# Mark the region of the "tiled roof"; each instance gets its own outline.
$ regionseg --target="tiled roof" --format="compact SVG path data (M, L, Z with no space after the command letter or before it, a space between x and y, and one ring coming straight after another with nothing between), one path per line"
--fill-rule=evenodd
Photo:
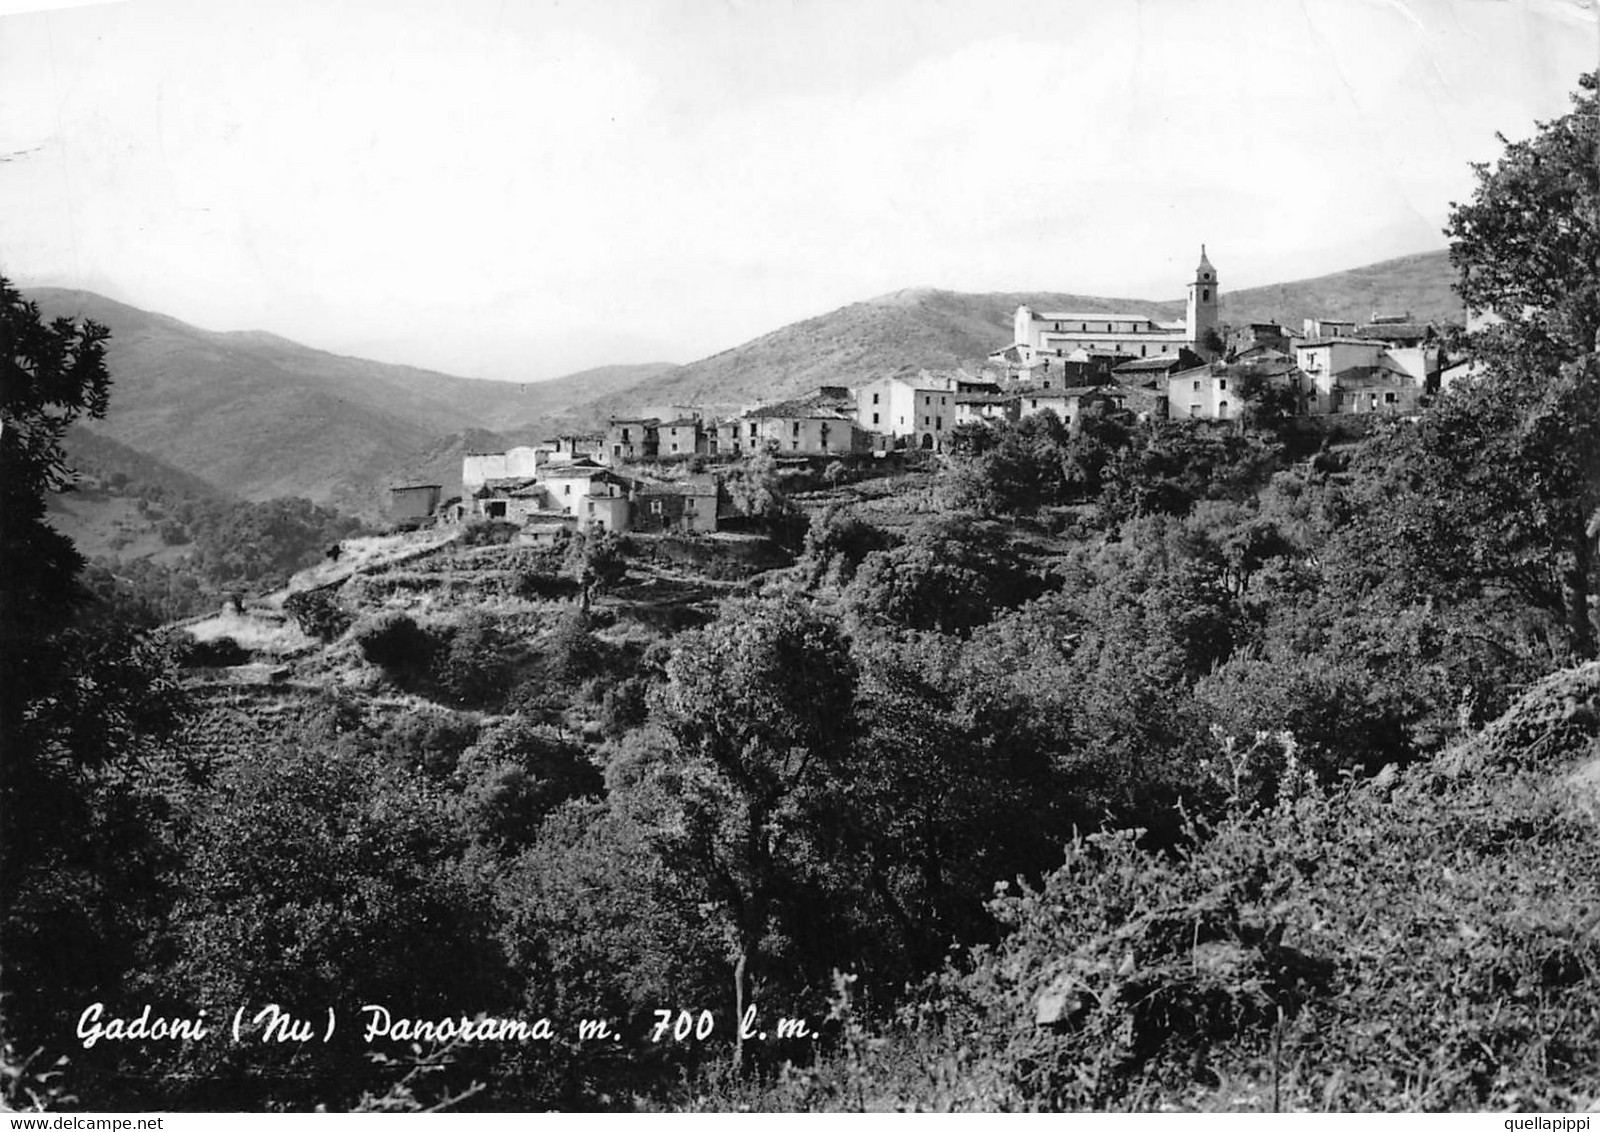
M634 488L641 496L659 495L714 496L718 493L717 484L700 481L681 480L677 481L642 481L635 481Z
M1405 323L1384 323L1364 325L1358 328L1357 334L1366 338L1398 342L1403 341L1407 342L1422 341L1431 336L1437 336L1434 326L1424 323L1409 322Z
M554 465L548 466L540 472L539 479L566 479L616 477L608 469L592 463L575 462L569 465Z
M1115 373L1133 373L1169 371L1191 363L1185 362L1180 355L1164 355L1156 357L1142 358L1123 363L1115 368Z

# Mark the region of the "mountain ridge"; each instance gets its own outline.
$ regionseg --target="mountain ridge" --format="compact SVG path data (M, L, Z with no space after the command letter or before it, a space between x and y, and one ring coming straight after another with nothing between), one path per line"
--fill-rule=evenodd
M661 363L598 367L542 382L519 383L467 378L332 353L263 330L211 331L87 291L39 287L25 292L47 316L91 317L112 329L107 358L114 382L111 413L91 429L242 498L258 500L291 493L374 517L382 512L387 484L419 475L441 477L456 452L470 445L519 443L567 430L590 431L654 403L692 404L723 412L809 392L819 385L849 385L905 370L982 369L988 354L1009 344L1015 307L1138 310L1160 320L1182 317L1184 300L1143 300L1058 292L1016 291L977 293L911 286L815 315L684 365ZM1366 321L1374 312L1408 312L1418 319L1452 322L1465 318L1445 251L1399 257L1352 270L1221 294L1220 315L1227 323L1298 320L1309 315Z

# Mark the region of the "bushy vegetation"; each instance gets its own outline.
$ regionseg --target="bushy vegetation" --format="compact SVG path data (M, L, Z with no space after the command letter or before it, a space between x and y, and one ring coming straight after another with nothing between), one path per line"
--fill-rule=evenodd
M42 384L23 385L1 436L5 639L3 798L6 1095L91 1107L828 1108L1571 1109L1597 1097L1600 689L1593 611L1597 380L1592 306L1551 295L1547 317L1523 318L1524 292L1493 289L1510 316L1486 344L1486 375L1362 441L1305 453L1247 427L1145 427L1101 414L1073 434L1048 417L969 432L937 481L943 511L884 528L841 487L831 509L804 523L772 461L752 461L731 489L737 505L800 557L747 583L644 561L609 539L536 552L490 545L457 549L416 570L417 586L351 586L335 606L354 626L343 638L309 599L291 611L328 644L295 661L302 686L204 702L185 694L163 649L99 613L72 548L41 522L43 492L62 474L54 422L105 410L96 328L44 327L9 290L4 311ZM75 1043L61 1006L97 1001L219 1016L273 1002L319 1023L332 1007L344 1027L329 1043ZM1554 224L1503 233L1489 205L1561 154L1554 143L1484 176L1478 201L1457 213L1459 258L1477 289L1536 241L1577 238ZM362 1043L358 1009L372 1002L406 1018L549 1018L550 1036L528 1041ZM45 1082L13 1052L37 1048L63 1077ZM779 1037L781 1016L804 1019L818 1037ZM605 1019L621 1036L584 1039L582 1019Z
M134 474L116 469L127 462L118 448L100 443L90 445L72 489L81 495L134 501L141 521L151 525L165 546L184 549L180 555L162 560L118 554L102 556L91 563L84 580L92 589L146 627L214 609L232 592L263 594L283 586L291 575L320 561L332 547L364 529L358 520L298 497L252 502L228 499L177 473L144 462L129 464Z

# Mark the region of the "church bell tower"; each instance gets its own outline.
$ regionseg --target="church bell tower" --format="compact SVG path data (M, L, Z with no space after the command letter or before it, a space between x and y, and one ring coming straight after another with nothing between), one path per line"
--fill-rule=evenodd
M1191 349L1208 360L1213 360L1218 351L1208 350L1204 343L1209 331L1220 333L1217 311L1219 291L1217 273L1207 257L1204 244L1202 244L1200 260L1195 272L1194 281L1189 284L1186 323L1186 330Z

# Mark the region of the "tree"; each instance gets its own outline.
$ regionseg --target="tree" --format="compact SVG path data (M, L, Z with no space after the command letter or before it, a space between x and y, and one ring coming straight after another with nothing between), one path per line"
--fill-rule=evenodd
M1459 273L1457 289L1469 309L1497 316L1516 339L1548 339L1562 360L1576 360L1600 348L1600 120L1599 73L1582 75L1571 114L1540 125L1536 137L1515 143L1498 134L1507 151L1496 165L1473 164L1478 183L1472 201L1453 205L1446 233L1452 240L1451 261Z
M1447 399L1424 438L1423 455L1451 483L1472 472L1476 504L1470 512L1484 521L1465 533L1481 542L1492 541L1521 568L1545 569L1559 577L1571 652L1587 659L1598 654L1590 603L1596 570L1594 523L1600 516L1600 163L1600 78L1600 72L1582 76L1571 114L1541 125L1532 139L1507 145L1497 165L1474 165L1478 183L1472 201L1453 206L1448 228L1459 291L1469 308L1493 315L1500 321L1472 338L1486 372Z
M65 317L45 325L35 304L26 301L4 278L0 278L0 580L0 632L8 642L63 622L81 598L74 579L84 563L69 541L45 523L45 492L65 489L73 480L62 445L67 429L81 417L102 418L109 404L110 378L103 361L109 330L89 320L77 325ZM24 679L26 660L21 649L6 649L7 688Z
M838 849L828 845L829 816L849 791L836 773L848 758L855 729L856 670L843 635L803 603L793 599L729 604L716 624L686 637L672 655L653 713L669 740L665 759L655 768L642 795L659 809L653 824L659 850L680 874L699 876L728 940L736 1011L742 1018L761 967L788 938L832 939L832 933L817 930L833 917L838 902L812 898L828 888Z
M925 520L914 527L902 545L866 554L848 591L848 604L859 617L913 630L965 634L991 619L998 609L1018 605L1039 594L1043 580L1030 573L1024 560L1011 548L1002 529L961 518Z
M0 871L7 892L0 923L10 1033L28 1045L60 1041L60 1006L116 985L132 966L137 923L158 891L164 807L136 775L99 773L109 763L125 769L153 751L153 740L176 725L183 701L159 648L131 637L116 619L93 615L90 593L78 581L84 562L70 541L46 522L46 493L71 485L62 440L73 421L105 415L111 381L103 360L108 330L91 322L43 321L36 307L0 277Z

